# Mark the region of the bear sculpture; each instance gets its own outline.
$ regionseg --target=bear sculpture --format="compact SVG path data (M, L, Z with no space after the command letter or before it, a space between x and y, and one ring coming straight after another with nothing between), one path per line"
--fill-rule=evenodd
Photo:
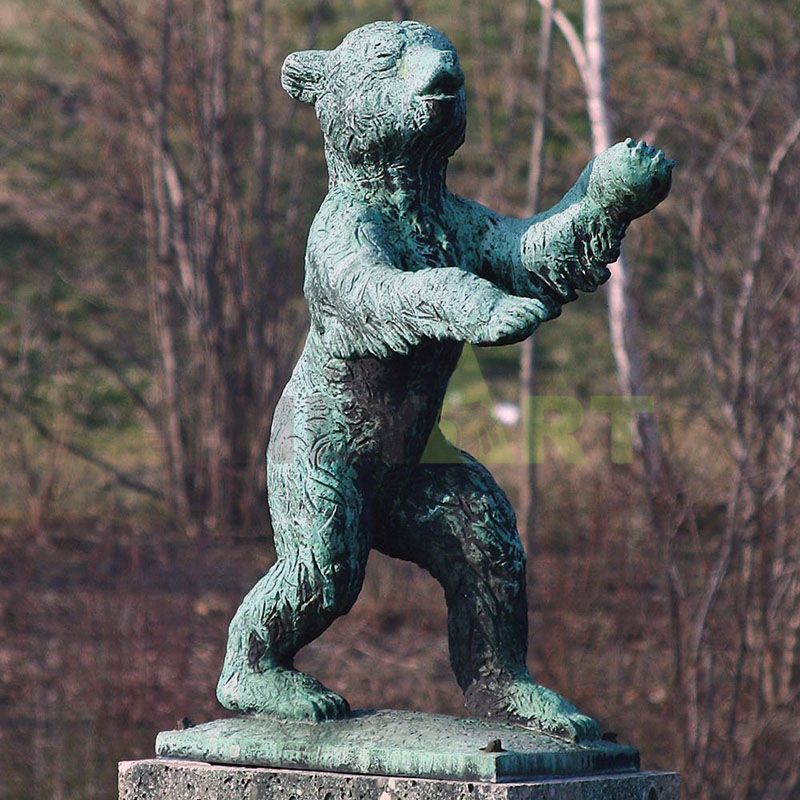
M287 56L281 82L291 97L314 106L323 132L330 189L311 227L307 248L304 289L312 324L302 353L275 412L268 451L268 494L278 561L246 596L230 625L227 652L216 695L225 707L239 712L313 721L347 717L348 702L293 666L294 655L351 608L359 593L370 548L421 565L442 584L446 596L451 663L471 714L513 720L574 741L599 738L599 726L560 695L534 682L526 668L527 628L524 557L511 504L484 466L446 441L437 427L445 390L464 344L500 345L525 339L580 292L591 292L608 279L629 222L653 208L668 194L673 163L661 152L629 139L594 158L557 206L526 221L506 217L448 191L444 182L448 160L464 140L466 121L464 78L454 47L442 33L418 22L377 22L353 31L332 51L303 51Z

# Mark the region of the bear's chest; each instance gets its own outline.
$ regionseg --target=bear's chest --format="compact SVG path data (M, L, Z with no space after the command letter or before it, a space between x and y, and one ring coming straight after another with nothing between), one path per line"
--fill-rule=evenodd
M436 215L427 215L410 213L389 220L387 227L387 241L394 255L396 264L404 271L416 271L427 268L443 268L458 267L464 269L472 269L465 256L465 249L460 241L458 232Z

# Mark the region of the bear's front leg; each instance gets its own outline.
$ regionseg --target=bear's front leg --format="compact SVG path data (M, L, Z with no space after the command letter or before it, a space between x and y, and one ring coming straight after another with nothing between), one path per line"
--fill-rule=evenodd
M573 188L554 209L529 221L521 238L521 265L524 271L515 275L523 294L543 295L559 305L575 299L578 291L593 292L611 276L607 266L619 258L621 242L631 221L647 213L665 198L669 192L674 162L643 142L627 139L604 152L590 162Z
M456 219L465 220L477 233L478 249L486 278L515 295L536 298L549 308L548 319L558 316L562 305L577 298L577 292L593 292L611 276L607 266L619 258L621 242L631 221L653 209L669 192L674 162L644 143L629 139L614 146L591 161L573 186L554 207L529 219L515 219L502 216L476 203L458 198L454 206Z
M402 271L390 264L383 252L363 247L322 270L326 284L316 310L312 309L312 319L328 353L341 358L369 355L379 357L406 352L424 339L451 340L480 345L508 344L527 338L550 314L549 306L536 298L518 297L507 293L487 280L459 268L426 268L413 272Z
M342 192L331 192L314 222L309 242L305 289L309 302L313 330L327 354L340 358L371 356L379 358L406 353L426 339L459 341L479 345L512 343L526 338L552 313L549 304L535 297L517 296L466 269L455 267L425 267L408 271L398 260L384 223L370 207ZM336 225L336 237L328 232Z

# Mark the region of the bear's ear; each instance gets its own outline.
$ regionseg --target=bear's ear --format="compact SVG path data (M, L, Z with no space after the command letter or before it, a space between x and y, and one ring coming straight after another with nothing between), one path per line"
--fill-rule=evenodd
M328 51L322 50L306 50L290 54L284 61L281 72L281 84L288 94L295 99L305 103L314 103L321 91Z

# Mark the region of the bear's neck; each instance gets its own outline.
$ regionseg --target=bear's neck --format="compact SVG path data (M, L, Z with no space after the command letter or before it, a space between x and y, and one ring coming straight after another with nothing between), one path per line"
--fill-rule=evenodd
M447 158L436 158L391 163L363 161L355 166L336 158L333 164L329 158L329 188L347 187L371 205L377 204L390 207L400 214L437 213L442 210L446 191L445 183L447 164Z

